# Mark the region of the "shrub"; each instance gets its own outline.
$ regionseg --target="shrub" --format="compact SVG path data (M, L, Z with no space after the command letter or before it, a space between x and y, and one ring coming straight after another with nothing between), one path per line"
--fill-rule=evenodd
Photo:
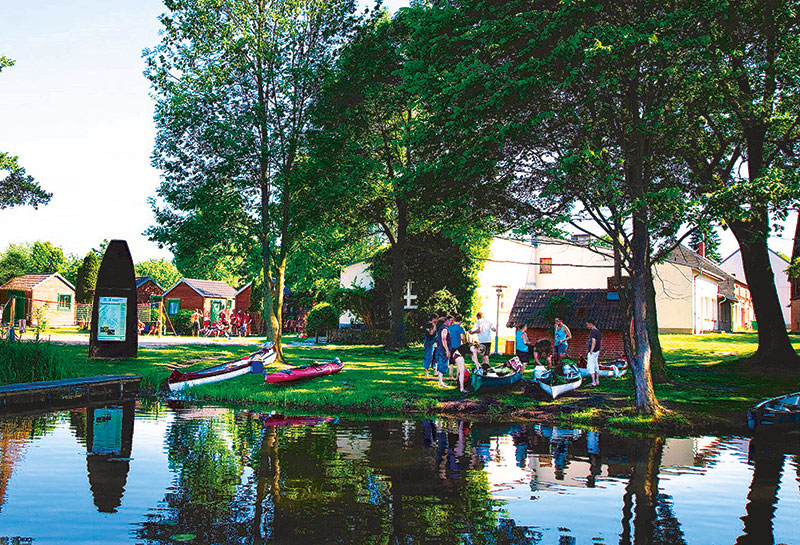
M305 331L307 335L312 335L319 336L327 333L338 327L339 313L331 304L322 302L314 306L309 313L306 319Z
M192 327L191 317L193 313L193 310L187 309L180 309L176 315L172 318L171 318L173 326L177 334L182 335L191 335L191 325Z
M9 384L49 380L58 380L67 377L66 369L67 365L61 353L57 347L47 342L39 341L11 342L3 340L0 344L0 383Z

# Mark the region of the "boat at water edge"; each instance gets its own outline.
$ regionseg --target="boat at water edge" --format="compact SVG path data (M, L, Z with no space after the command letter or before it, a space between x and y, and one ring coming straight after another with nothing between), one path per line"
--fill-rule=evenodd
M551 370L548 370L537 377L536 381L543 390L554 399L567 392L577 389L582 383L582 377L580 372L576 366L571 364L563 365L564 374L560 377L564 379L564 383L552 385L552 380L553 374Z
M787 425L796 425L800 424L800 392L796 392L775 397L764 401L748 411L747 418L747 423L750 430L754 431L758 429L769 429L776 426L782 428Z
M178 391L185 388L202 384L207 384L226 380L250 373L252 369L253 362L258 362L263 365L273 363L278 355L273 342L267 342L257 351L237 359L200 370L183 372L176 370L171 373L167 380L168 387L172 391Z
M343 362L337 357L330 361L322 363L318 363L286 369L265 375L265 382L272 384L282 384L315 378L321 376L331 375L339 372L343 367Z
M508 386L514 384L522 378L523 372L520 360L516 357L511 359L508 363L493 367L483 368L478 368L472 371L471 376L471 383L474 393L483 388L494 388Z

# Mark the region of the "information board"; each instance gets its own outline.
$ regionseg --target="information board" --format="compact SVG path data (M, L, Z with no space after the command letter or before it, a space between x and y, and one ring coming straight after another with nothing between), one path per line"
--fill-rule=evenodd
M126 341L127 298L123 297L99 297L98 316L98 328L97 339L101 341Z

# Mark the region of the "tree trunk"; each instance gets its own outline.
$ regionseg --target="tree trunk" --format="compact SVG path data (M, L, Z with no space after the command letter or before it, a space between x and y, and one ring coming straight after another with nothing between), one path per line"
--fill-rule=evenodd
M647 269L648 282L647 280L647 326L651 352L651 375L654 383L665 383L667 380L665 361L659 339L656 300L656 294L653 282L652 266Z
M784 455L779 442L771 444L762 437L756 436L752 441L750 447L750 457L753 464L753 472L746 508L746 514L742 519L744 528L743 533L736 541L736 545L770 545L774 543L773 521L778 500L778 494L784 463Z
M758 349L751 358L751 362L757 365L764 366L794 367L800 365L800 359L791 345L786 328L770 262L766 234L768 230L768 219L765 211L760 216L759 223L739 221L727 221L739 244L745 276L752 298L758 329Z
M404 348L406 341L405 334L403 293L407 280L406 254L408 221L406 201L402 198L398 197L396 201L398 215L397 222L397 233L395 243L393 247L393 260L391 282L390 348Z
M262 257L262 265L264 281L263 286L262 315L266 330L265 335L267 341L275 342L277 347L279 339L279 333L276 320L274 315L272 269L271 243L270 236L270 216L269 205L270 193L268 183L262 181L261 190L261 235Z

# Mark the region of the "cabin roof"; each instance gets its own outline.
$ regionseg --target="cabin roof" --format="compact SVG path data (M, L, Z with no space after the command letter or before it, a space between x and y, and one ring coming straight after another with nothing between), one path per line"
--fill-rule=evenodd
M31 291L45 281L52 277L56 277L74 291L76 287L73 285L58 273L32 273L12 278L0 287L1 290Z
M554 325L551 319L545 316L551 298L556 296L568 298L569 302L566 306L562 320L570 327L583 327L586 319L590 318L594 320L598 328L602 330L614 330L622 328L623 320L622 308L618 299L608 299L608 289L519 289L507 323L508 328L524 324L534 328L550 328Z

